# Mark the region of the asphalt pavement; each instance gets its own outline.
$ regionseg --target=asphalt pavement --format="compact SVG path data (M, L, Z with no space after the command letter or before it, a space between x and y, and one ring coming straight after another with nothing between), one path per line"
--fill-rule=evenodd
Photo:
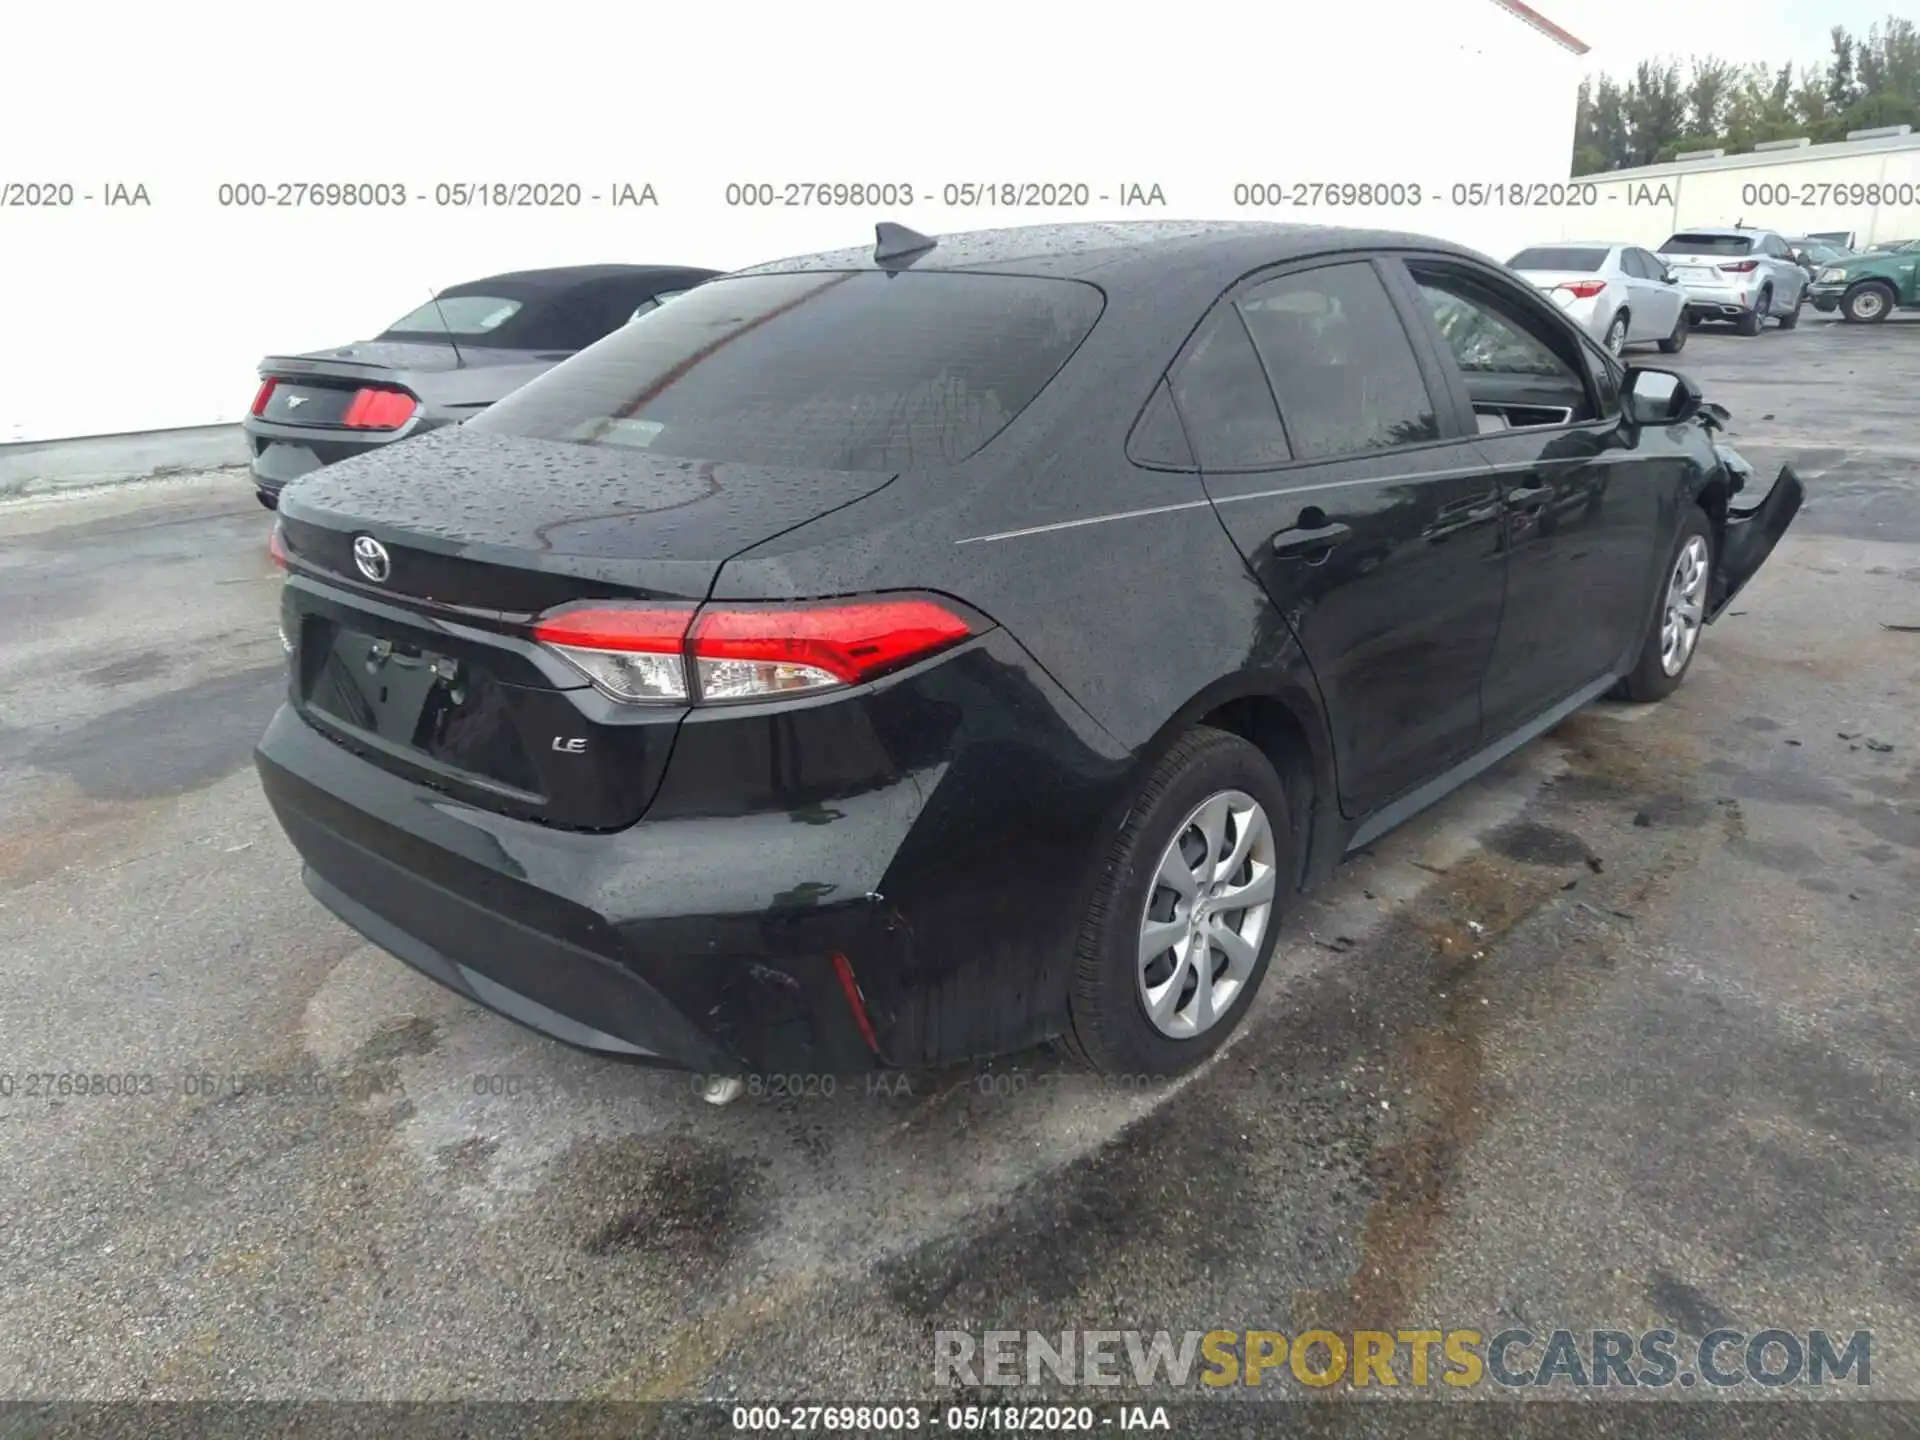
M1811 500L1768 566L1712 631L1683 690L1658 708L1593 707L1372 850L1293 916L1249 1026L1216 1064L1172 1090L1094 1081L1047 1053L906 1080L705 1105L684 1077L599 1061L527 1033L448 994L363 942L313 903L256 787L249 751L283 689L265 515L235 472L0 506L0 1364L0 1397L53 1399L850 1398L932 1395L935 1331L1353 1329L1871 1330L1874 1395L1920 1400L1920 439L1920 322L1846 327L1811 316L1794 333L1697 332L1677 363L1734 412L1734 441L1767 472L1792 459Z

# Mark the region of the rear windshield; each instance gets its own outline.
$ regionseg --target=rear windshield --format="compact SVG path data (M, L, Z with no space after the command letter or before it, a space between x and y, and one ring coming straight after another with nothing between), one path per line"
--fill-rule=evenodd
M675 457L838 470L902 470L961 461L989 442L1039 394L1090 331L1104 306L1101 291L1078 281L989 275L871 271L756 274L709 282L630 323L466 423L483 432L641 450Z
M1596 273L1601 268L1610 252L1604 248L1540 247L1524 250L1509 260L1509 267L1516 270Z
M1675 235L1660 247L1661 254L1687 254L1711 256L1734 256L1750 254L1753 244L1752 237L1706 234L1683 233Z
M386 334L411 334L444 335L450 332L457 338L484 336L497 329L522 309L521 301L497 296L466 295L445 297L414 310L387 328Z

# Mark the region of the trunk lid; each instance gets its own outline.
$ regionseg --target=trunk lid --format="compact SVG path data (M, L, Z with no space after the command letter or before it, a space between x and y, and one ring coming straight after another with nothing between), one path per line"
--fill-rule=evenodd
M1574 303L1576 298L1570 291L1558 289L1560 286L1581 283L1593 285L1604 284L1606 277L1590 271L1561 271L1524 270L1515 272L1525 281L1563 307Z
M708 462L448 428L318 470L283 496L279 523L293 570L284 592L282 626L293 646L293 703L322 731L374 763L478 805L569 828L617 829L640 818L659 782L684 706L616 704L527 633L534 615L570 601L620 599L699 603L727 558L885 486L891 475Z
M468 346L457 352L442 343L373 341L296 355L268 355L256 367L261 380L275 382L257 418L276 424L323 429L347 428L348 412L358 391L366 387L401 390L422 403L457 408L479 408L491 403L565 359L567 352L537 352Z

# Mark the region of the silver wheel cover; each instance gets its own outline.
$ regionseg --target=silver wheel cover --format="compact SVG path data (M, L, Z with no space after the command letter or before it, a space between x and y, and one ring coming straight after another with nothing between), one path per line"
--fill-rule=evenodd
M1270 819L1260 803L1241 791L1222 791L1202 802L1183 820L1161 855L1141 916L1137 960L1138 994L1149 1020L1161 1034L1177 1039L1191 1039L1210 1031L1244 992L1271 923L1276 892L1276 846Z

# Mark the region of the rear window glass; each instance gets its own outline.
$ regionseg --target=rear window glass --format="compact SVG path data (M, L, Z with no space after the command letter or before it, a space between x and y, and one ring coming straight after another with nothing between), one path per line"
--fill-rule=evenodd
M1608 249L1556 247L1540 247L1521 251L1509 261L1509 267L1516 270L1579 272L1588 273L1598 271L1604 263L1609 253Z
M1675 235L1660 247L1661 253L1715 256L1737 256L1751 253L1754 243L1752 237L1705 234L1682 233Z
M483 336L497 329L522 310L521 301L497 296L468 295L441 298L437 303L429 303L411 312L387 328L387 334L420 334L443 335L450 332L456 337Z
M899 470L958 462L983 447L1035 398L1089 333L1105 303L1099 290L1077 281L989 275L873 271L788 273L727 278L696 287L547 373L467 423L483 432L641 450L674 457L839 470Z

